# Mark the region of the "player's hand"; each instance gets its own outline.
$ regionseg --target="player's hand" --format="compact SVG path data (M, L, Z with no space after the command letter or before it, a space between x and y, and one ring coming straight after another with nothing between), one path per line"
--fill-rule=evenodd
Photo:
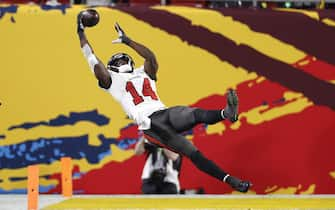
M122 29L116 21L114 28L115 26L115 30L117 31L119 37L118 38L118 39L112 41L112 43L123 43L129 45L130 41L130 40L126 35L124 31Z
M85 26L83 25L82 20L83 11L81 11L77 16L77 32L84 32Z

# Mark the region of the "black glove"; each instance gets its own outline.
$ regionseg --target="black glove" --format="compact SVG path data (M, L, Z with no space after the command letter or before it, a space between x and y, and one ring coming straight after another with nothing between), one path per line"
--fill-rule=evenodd
M118 23L115 23L115 29L117 32L119 36L119 38L115 40L112 41L112 43L123 43L129 45L129 44L131 40L127 37L125 33L121 28Z
M82 18L83 12L82 10L77 16L77 32L79 33L80 32L84 32L85 27L82 22Z

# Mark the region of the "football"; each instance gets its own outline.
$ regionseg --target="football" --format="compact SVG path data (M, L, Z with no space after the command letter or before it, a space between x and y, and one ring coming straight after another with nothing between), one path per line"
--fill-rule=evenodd
M93 9L86 9L88 10L84 10L82 14L82 22L85 27L92 27L96 25L97 23L98 25L99 19L99 15L97 11Z

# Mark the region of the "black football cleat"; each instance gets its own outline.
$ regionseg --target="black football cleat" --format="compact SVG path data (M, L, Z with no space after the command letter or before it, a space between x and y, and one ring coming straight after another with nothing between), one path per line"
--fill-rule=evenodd
M236 186L232 186L232 188L240 192L244 192L242 193L248 192L249 188L253 185L248 181L240 181Z
M232 122L236 122L238 119L238 97L235 91L231 89L229 89L227 93L227 104L223 112L225 118L230 120Z

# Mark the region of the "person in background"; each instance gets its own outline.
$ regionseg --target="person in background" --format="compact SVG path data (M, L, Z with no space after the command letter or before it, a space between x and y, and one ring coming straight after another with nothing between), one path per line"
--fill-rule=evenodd
M178 194L180 189L179 176L181 165L182 160L180 155L165 148L161 148L154 145L149 142L143 137L138 141L135 147L135 154L138 155L147 154L145 164L143 168L141 179L142 179L142 185L141 189L143 194Z

